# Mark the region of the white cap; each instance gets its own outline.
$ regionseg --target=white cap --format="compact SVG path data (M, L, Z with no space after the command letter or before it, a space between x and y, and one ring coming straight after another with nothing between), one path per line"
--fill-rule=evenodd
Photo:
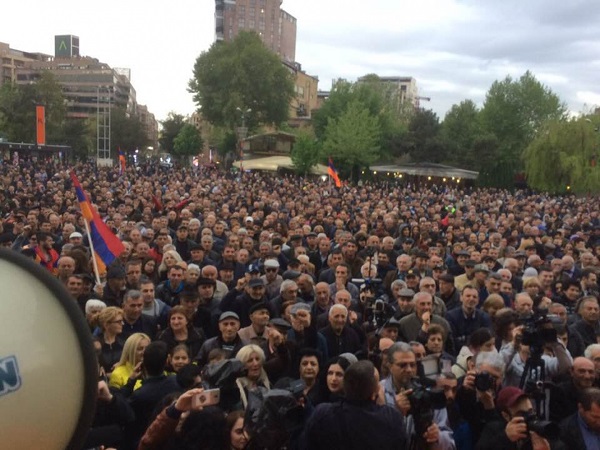
M253 218L251 216L247 216L245 219L245 222L249 222L247 221L253 222Z
M83 235L79 232L72 232L69 237L70 239L73 238L83 238Z

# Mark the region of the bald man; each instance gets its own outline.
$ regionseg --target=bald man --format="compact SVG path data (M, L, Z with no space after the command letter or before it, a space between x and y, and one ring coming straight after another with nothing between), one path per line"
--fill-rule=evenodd
M559 384L551 390L550 397L550 419L557 422L573 414L577 411L577 403L580 393L585 389L592 387L595 379L595 367L592 361L584 357L578 357L574 359L569 380Z

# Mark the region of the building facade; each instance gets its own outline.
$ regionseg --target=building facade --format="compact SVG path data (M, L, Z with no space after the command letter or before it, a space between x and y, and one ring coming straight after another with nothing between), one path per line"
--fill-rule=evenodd
M378 77L380 83L384 85L385 89L384 91L389 98L400 108L407 103L412 104L415 108L420 106L419 105L420 96L419 98L416 79L412 77L389 77L384 76ZM358 82L362 82L366 81L364 76L358 79Z
M15 82L17 70L25 66L27 62L36 61L43 61L50 60L53 56L40 53L35 53L22 51L10 48L10 44L6 43L0 42L0 86L5 83Z
M265 46L280 56L282 60L291 62L295 61L297 21L294 17L281 8L282 0L215 0L215 37L217 41L232 41L240 31L255 31L261 38Z
M318 77L310 75L303 71L300 63L292 63L284 62L284 64L294 77L294 88L295 94L290 104L289 117L289 124L294 127L299 127L309 122L312 118L312 112L319 108L318 89Z

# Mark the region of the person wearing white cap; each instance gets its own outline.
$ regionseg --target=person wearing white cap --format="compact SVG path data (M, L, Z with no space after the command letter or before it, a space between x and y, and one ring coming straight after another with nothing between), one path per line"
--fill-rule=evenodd
M80 232L74 231L76 232L72 232L69 236L69 243L76 245L81 245L83 242L83 236Z
M281 284L283 280L282 276L278 274L280 265L277 259L267 259L264 263L264 272L265 274L260 277L265 281L266 291L266 297L270 300L278 296L279 294Z

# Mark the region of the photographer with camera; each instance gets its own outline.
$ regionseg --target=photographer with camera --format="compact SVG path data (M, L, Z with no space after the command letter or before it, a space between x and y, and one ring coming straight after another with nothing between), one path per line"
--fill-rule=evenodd
M497 410L500 414L499 420L491 421L486 425L476 446L476 450L510 450L514 449L533 450L551 450L563 448L562 443L556 440L559 432L557 425L537 419L533 410L532 402L528 395L520 389L512 386L503 388L498 394L496 404ZM554 438L553 445L550 445L550 438Z
M440 391L441 403L437 405L431 398L432 394L419 383L414 381L417 374L417 359L409 344L398 342L391 346L387 352L390 375L380 382L384 390L386 404L397 407L405 418L405 430L411 444L405 448L423 448L422 445L436 449L454 449L454 443L451 432L448 428L444 394Z
M487 423L499 419L495 407L496 395L502 385L505 368L504 358L495 351L481 351L474 356L475 370L469 370L459 383L456 400L461 416L465 418L470 426L473 438L473 445L477 442L482 431Z
M515 351L514 355L507 366L504 386L510 386L521 387L526 386L529 381L536 382L545 382L552 381L557 377L568 373L572 366L573 360L564 344L558 340L552 324L544 321L540 323L535 323L535 316L532 316L530 325L515 328L513 334L513 342L503 347L503 354L507 347L512 345ZM528 371L523 379L524 372L529 368L527 364L530 360L534 363L539 363L543 369L543 379L541 370ZM536 379L531 379L531 374L536 375Z

